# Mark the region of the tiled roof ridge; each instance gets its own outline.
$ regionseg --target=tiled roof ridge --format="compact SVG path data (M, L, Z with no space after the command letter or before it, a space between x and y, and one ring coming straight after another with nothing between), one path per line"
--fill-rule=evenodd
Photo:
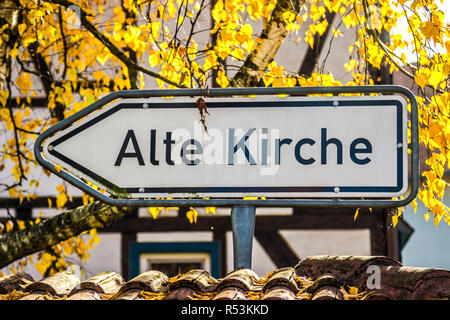
M383 284L383 290L392 300L396 297L405 298L409 296L418 299L450 298L450 271L435 268L401 267L394 267L384 266L380 268L381 275L384 279ZM362 277L360 281L365 280Z
M229 273L222 278L216 280L208 271L196 269L172 278L159 271L153 270L145 272L130 280L125 282L121 276L114 272L103 272L81 282L73 273L61 272L37 281L25 273L0 277L0 299L18 299L25 300L48 299L89 300L111 299L124 300L165 299L250 300L265 300L278 299L282 300L357 299L433 299L450 298L450 271L440 269L405 267L395 260L387 257L359 256L311 256L299 262L296 266L276 269L260 278L253 270L241 269ZM381 276L381 287L373 290L367 287L369 278L372 274L366 272L369 266L377 266Z
M352 282L363 274L367 272L369 266L387 266L402 267L401 263L395 259L383 256L349 256L318 255L308 257L302 260L294 267L298 276L302 276L317 277L322 274L331 274L336 276L344 285Z

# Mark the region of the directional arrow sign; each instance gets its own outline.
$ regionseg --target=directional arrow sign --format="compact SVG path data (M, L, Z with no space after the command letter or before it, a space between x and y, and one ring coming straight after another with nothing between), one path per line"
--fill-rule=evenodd
M118 99L79 120L45 140L41 150L45 159L73 175L106 189L116 197L134 198L157 197L242 197L251 196L325 198L333 197L346 198L350 197L379 198L400 196L406 192L408 177L406 101L399 96L385 95L381 96L289 97L205 98L204 122L201 117L196 98L130 98Z

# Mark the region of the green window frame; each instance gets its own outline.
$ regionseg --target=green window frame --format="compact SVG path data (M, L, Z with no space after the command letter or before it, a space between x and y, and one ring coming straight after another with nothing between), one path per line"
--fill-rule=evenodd
M207 253L210 257L210 274L215 278L220 278L220 249L219 242L215 241L210 242L136 242L130 244L129 264L130 268L130 277L133 278L140 274L140 255L148 253Z

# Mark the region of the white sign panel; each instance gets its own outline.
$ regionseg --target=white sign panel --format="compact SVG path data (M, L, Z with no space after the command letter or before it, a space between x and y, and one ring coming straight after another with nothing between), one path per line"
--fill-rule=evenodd
M120 99L93 113L47 140L43 149L44 155L49 161L61 165L64 169L93 183L133 198L156 197L239 197L246 196L323 198L328 197L391 197L403 195L407 188L407 137L406 102L398 96L376 96L344 97L206 98L207 112L205 126L201 122L195 98L155 99Z

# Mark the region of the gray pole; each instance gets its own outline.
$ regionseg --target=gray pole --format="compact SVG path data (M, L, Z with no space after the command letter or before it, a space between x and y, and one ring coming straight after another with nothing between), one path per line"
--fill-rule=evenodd
M255 222L255 206L232 206L231 218L233 239L234 269L234 270L241 269L251 269L252 255L252 247Z

